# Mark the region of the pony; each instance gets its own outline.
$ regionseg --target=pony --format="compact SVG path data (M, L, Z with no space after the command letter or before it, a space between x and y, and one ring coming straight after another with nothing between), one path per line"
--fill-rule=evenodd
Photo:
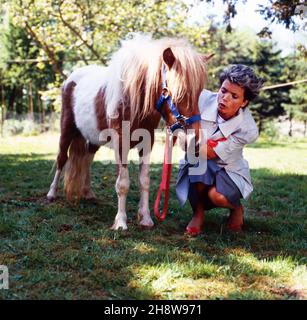
M64 189L68 201L78 201L82 198L93 199L95 195L91 187L90 167L96 152L100 146L112 140L111 146L114 150L117 167L117 177L115 188L118 199L118 211L111 229L127 229L126 201L129 188L129 175L127 163L128 154L130 149L136 147L140 140L132 139L131 133L144 128L150 137L147 150L139 150L140 164L139 174L140 198L137 215L140 226L151 229L154 225L149 209L150 165L149 160L154 141L154 132L158 125L162 114L167 126L181 123L185 119L199 114L198 107L198 98L205 85L206 77L206 63L210 57L199 53L193 48L187 40L178 38L169 38L153 39L150 35L136 34L121 41L120 47L112 56L107 66L89 65L76 70L67 78L62 87L62 104L60 125L61 129L58 155L56 161L56 171L47 196L48 201L56 199L58 186L62 171L64 171ZM170 96L180 115L181 119L172 113L165 99L160 104L160 111L156 108L158 100L164 93L164 97ZM196 137L200 127L199 120L185 126L196 130ZM102 139L101 133L107 129L111 130L108 139ZM129 123L130 132L122 130L124 123ZM168 85L162 86L162 81Z

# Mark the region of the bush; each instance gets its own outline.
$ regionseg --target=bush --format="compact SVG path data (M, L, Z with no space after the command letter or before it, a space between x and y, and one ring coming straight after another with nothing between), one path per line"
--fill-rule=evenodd
M36 135L40 133L40 125L36 124L33 120L23 120L9 119L4 122L4 127L3 129L4 135L8 136L13 135L19 135L19 134L27 136L30 135Z
M263 128L262 137L266 139L271 142L275 141L280 137L280 133L274 121L269 121L265 123Z
M38 117L34 116L34 120L23 117L13 118L5 120L3 130L4 136L12 136L16 135L29 136L38 135L44 132L50 131L54 131L58 132L60 127L60 115L54 113L45 117L44 125L43 125Z

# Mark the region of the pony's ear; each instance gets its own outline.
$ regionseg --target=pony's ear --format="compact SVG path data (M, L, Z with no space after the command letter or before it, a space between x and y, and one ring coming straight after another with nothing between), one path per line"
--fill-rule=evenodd
M216 54L212 53L210 54L202 55L201 57L204 63L205 62L206 64L210 59L211 61L211 58Z
M172 48L168 48L164 50L163 55L163 59L165 63L166 63L169 68L170 69L175 61L175 57L171 49Z

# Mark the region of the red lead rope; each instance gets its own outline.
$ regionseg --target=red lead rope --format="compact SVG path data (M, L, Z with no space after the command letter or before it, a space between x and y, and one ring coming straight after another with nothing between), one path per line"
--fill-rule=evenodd
M163 167L162 172L162 178L156 198L154 208L154 212L157 220L162 221L166 218L168 208L168 204L170 187L170 183L172 167L172 148L176 141L177 137L171 135L167 132L166 138ZM208 139L207 142L208 145L213 148L217 146L218 142L226 141L226 138L219 138L221 139L214 140ZM162 214L160 214L159 205L160 205L161 197L164 191L164 202ZM172 141L172 147L170 144Z
M218 144L218 142L226 141L228 139L224 137L216 140L208 139L207 141L207 145L208 145L212 148L216 147Z
M157 195L155 202L154 208L154 212L157 219L157 220L162 221L165 219L167 213L170 187L170 182L172 167L172 148L176 141L177 137L167 133L166 137L164 157L164 160L162 172L162 178ZM164 202L162 214L160 214L159 206L160 204L161 198L163 191L164 193Z

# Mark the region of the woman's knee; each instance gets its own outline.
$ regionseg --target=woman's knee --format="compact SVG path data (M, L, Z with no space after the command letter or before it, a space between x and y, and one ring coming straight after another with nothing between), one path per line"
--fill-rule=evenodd
M222 207L229 207L230 204L226 197L222 194L218 192L217 191L215 187L212 187L208 192L208 196L211 201L217 206Z

